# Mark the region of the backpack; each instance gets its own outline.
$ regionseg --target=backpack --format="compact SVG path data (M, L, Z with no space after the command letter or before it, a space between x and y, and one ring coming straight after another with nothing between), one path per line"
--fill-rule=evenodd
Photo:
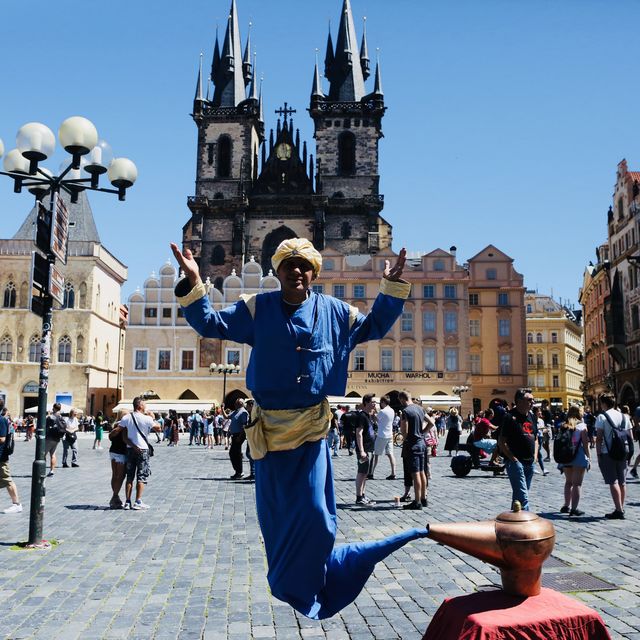
M3 444L3 448L2 453L0 457L0 462L7 462L11 454L14 452L15 442L14 430L7 420L7 435Z
M608 450L608 454L614 461L622 461L626 460L629 454L628 437L626 429L626 421L623 415L621 426L616 426L605 410L604 415L611 427L611 443L606 443Z
M66 424L63 418L59 416L52 415L52 416L47 417L46 424L46 438L51 440L60 441L62 437L66 431Z
M560 464L568 464L572 462L576 455L580 441L575 446L573 442L573 434L576 432L565 425L561 426L557 435L554 441L553 450L554 461Z

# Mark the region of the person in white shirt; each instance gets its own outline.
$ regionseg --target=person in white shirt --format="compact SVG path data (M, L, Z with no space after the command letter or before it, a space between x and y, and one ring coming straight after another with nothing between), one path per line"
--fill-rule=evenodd
M378 428L374 446L374 455L371 469L370 478L373 478L379 457L386 454L391 464L391 474L385 479L392 480L396 479L395 470L396 463L393 451L393 423L395 416L395 412L390 406L390 398L386 395L380 398L380 410L377 415L377 422Z
M79 467L78 460L77 437L77 433L79 430L79 426L76 409L71 409L69 415L66 419L66 431L62 439L63 445L63 452L62 467L66 468L69 466L67 462L69 449L72 449L72 462L71 466L75 468Z
M608 519L625 519L624 506L626 494L626 476L628 460L616 460L609 455L609 448L611 444L613 435L613 427L611 423L617 428L624 427L628 434L628 441L632 443L631 428L629 417L623 414L615 408L615 399L613 395L608 393L602 393L598 399L602 413L596 418L596 450L600 469L605 483L609 486L615 509L614 511L604 515Z
M124 416L120 421L120 426L124 428L123 436L127 445L126 476L126 501L124 507L125 511L131 509L136 510L146 509L150 507L143 503L141 498L150 473L148 436L152 429L159 426L154 420L154 414L146 411L145 402L142 398L136 397L133 401L133 412ZM134 477L136 477L136 498L135 503L131 504L131 497Z

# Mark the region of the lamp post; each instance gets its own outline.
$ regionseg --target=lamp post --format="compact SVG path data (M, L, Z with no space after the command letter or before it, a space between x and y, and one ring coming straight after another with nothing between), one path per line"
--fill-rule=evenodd
M453 385L452 390L454 394L458 394L460 397L461 405L461 409L460 413L462 414L462 395L471 389L466 385L460 385L458 386L454 386Z
M72 203L77 202L79 193L85 190L99 191L116 194L122 202L125 198L126 190L133 185L137 177L136 165L127 158L113 158L110 146L99 138L95 126L86 118L75 116L65 120L59 128L58 137L61 146L71 157L66 157L58 175L38 164L53 155L56 143L56 135L45 125L34 121L24 125L17 132L16 147L5 154L1 174L13 179L15 193L20 193L24 187L35 196L37 215L31 278L31 310L42 317L42 329L35 458L33 462L28 546L42 546L42 541L45 495L45 439L47 398L50 360L52 321L52 308L54 299L62 302L64 279L56 264L56 258L66 265L68 237L68 211L60 196L63 191L69 194ZM99 187L99 177L106 173L114 189ZM42 202L46 195L50 196L48 209ZM4 145L0 139L0 157L4 156Z
M223 374L223 391L222 400L221 404L224 404L226 396L226 382L228 374L238 374L240 371L240 366L238 365L227 364L227 365L211 363L209 369L210 375L219 374Z

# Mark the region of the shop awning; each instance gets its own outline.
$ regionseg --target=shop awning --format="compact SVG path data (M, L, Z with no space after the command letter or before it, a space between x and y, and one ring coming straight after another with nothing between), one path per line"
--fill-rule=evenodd
M419 397L423 405L434 407L456 407L461 406L461 400L459 396L455 395L421 395Z
M170 410L174 410L179 414L187 414L197 410L206 411L210 410L213 405L219 406L219 402L214 399L191 399L187 400L179 399L173 400L165 399L150 400L145 401L148 410L158 413L166 413ZM112 409L113 414L122 411L132 411L132 400L123 399L117 406Z
M67 404L61 403L61 414L68 414L73 407ZM37 414L38 410L37 405L24 410L24 413L29 414ZM54 409L52 409L54 403L49 403L47 406L47 411L50 412ZM77 414L82 414L82 410L76 409Z

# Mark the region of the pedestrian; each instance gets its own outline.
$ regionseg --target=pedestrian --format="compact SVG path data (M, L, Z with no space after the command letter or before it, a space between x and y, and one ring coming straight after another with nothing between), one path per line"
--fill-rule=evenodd
M529 511L529 494L534 470L533 466L538 454L537 427L537 421L531 411L534 400L530 390L522 388L515 392L515 407L505 414L500 425L500 431L498 445L502 453L506 458L506 469L512 489L512 510L516 501L520 503L522 510Z
M602 393L598 399L601 411L596 420L596 451L598 458L598 462L604 481L609 487L615 510L604 515L606 519L625 519L626 477L628 458L618 459L611 455L614 435L613 429L618 429L626 432L627 442L633 443L631 425L628 417L615 408L615 397L609 393Z
M246 383L257 403L255 424L247 430L256 464L256 506L269 567L268 578L272 594L308 617L322 619L332 616L352 602L362 590L376 563L408 542L428 535L428 528L414 529L373 543L361 542L335 547L337 518L330 452L325 442L331 414L327 395L344 396L351 350L364 341L383 338L402 312L403 305L410 292L410 284L399 281L407 254L403 248L393 269L386 260L380 291L367 316L340 300L311 290L311 283L320 273L323 258L308 240L295 238L283 241L273 255L272 264L281 288L242 298L226 310L214 311L200 278L198 265L188 249L184 256L174 243L172 249L186 277L178 282L175 290L187 321L204 337L224 339L252 345Z
M32 440L35 433L36 424L34 418L28 415L26 423L26 440L28 441Z
M385 478L388 480L395 480L396 464L393 449L393 422L395 413L390 405L390 400L389 396L385 395L380 398L380 410L377 414L377 430L374 445L374 453L371 472L374 475L380 456L386 455L389 460L391 469L391 474Z
M170 409L167 420L168 425L167 426L169 442L168 446L174 447L179 445L180 430L179 432L179 422L177 414L174 409Z
M410 474L412 486L414 490L414 500L403 506L403 509L412 510L420 510L427 505L427 482L425 468L425 451L426 447L424 436L426 429L425 415L423 409L412 402L410 394L406 391L400 391L397 398L402 406L401 430L406 446L403 455L403 466L405 473L405 496L407 495L406 486L406 476Z
M446 419L446 426L447 434L444 449L449 452L449 457L454 449L457 456L458 455L460 435L462 431L462 426L460 417L456 408L452 407L449 412L449 414Z
M340 438L338 425L339 419L337 410L332 413L329 431L327 435L327 446L332 452L333 457L338 457L338 451L340 444Z
M12 452L14 437L14 429L3 401L0 399L0 488L6 488L12 503L9 507L5 508L1 513L8 514L13 514L22 512L23 508L19 498L17 488L11 476L9 465L9 458Z
M585 472L590 469L590 449L587 425L584 423L582 411L579 406L570 406L567 415L567 421L565 426L571 433L571 442L576 454L571 462L557 465L565 477L564 494L564 502L560 512L567 513L571 516L583 516L585 511L578 509L581 493L581 488Z
M109 454L111 463L111 482L112 496L109 503L110 509L123 509L123 503L119 495L123 483L126 475L127 445L124 438L125 427L120 424L120 419L129 412L121 412L113 427L108 434L110 442Z
M340 419L343 436L343 442L342 447L347 449L349 455L353 455L353 451L355 447L355 432L358 421L358 414L359 406L356 406L352 411L350 405L346 405L345 410Z
M249 423L249 415L245 407L245 403L242 398L238 398L235 403L235 410L228 415L230 422L230 431L231 444L229 450L229 456L234 472L229 478L233 480L237 480L244 477L243 470L243 462L242 445L245 440L245 428ZM224 405L222 407L224 411Z
M61 403L54 403L52 407L52 414L46 418L45 437L45 462L48 454L50 458L50 470L47 477L53 477L57 463L56 452L58 444L66 432L67 424L60 412L61 410Z
M543 475L548 475L548 471L545 470L543 458L543 445L545 424L541 414L541 408L539 407L533 407L532 412L536 421L537 431L537 440L538 444L537 451L537 462ZM541 473L536 469L534 468L534 473Z
M204 428L205 448L209 449L213 449L214 419L212 415L204 415L203 418L204 424Z
M103 427L105 419L102 411L98 411L96 416L94 425L95 431L94 443L92 448L95 449L102 450Z
M372 464L375 435L372 416L375 409L375 403L373 399L373 394L366 394L363 398L361 410L358 413L358 419L355 430L357 472L355 481L356 495L356 505L369 506L374 506L376 503L368 498L365 493L366 483L367 479L373 479L372 468Z
M122 417L119 424L124 427L123 436L127 446L126 471L126 498L124 509L142 510L150 508L141 499L150 474L150 454L152 450L148 441L149 434L153 428L157 426L153 418L153 414L146 411L145 401L140 396L133 399L133 412ZM136 479L136 498L134 503L131 502L132 491L134 478Z
M253 458L251 454L250 443L247 438L246 452L246 456L249 462L250 470L249 476L246 478L249 480L255 480L255 463ZM255 403L253 399L248 399L245 403L245 407L247 411L248 415L248 424L250 424L252 420L252 414Z
M66 468L70 467L67 462L69 448L72 452L71 466L76 468L80 466L78 463L78 454L77 441L79 428L77 414L76 410L72 408L69 413L69 415L66 419L66 429L63 439L62 437L63 449L62 467Z
M160 434L162 433L164 438L164 420L161 413L155 413L155 420L158 425L158 427L154 429L155 437L156 435L156 444L162 443L163 437L161 440Z

